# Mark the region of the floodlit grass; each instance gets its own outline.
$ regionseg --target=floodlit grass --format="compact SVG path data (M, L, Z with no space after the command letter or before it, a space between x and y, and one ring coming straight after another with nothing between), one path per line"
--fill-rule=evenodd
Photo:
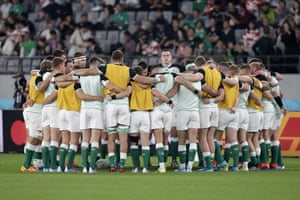
M242 172L225 172L201 173L196 170L192 173L176 173L169 169L166 174L161 174L155 173L155 168L151 168L150 174L132 174L129 167L125 173L121 174L119 172L111 173L106 169L98 170L97 174L82 174L81 172L74 174L42 173L24 173L20 172L20 168L23 161L23 154L0 154L0 197L4 200L16 200L20 199L25 200L29 199L36 200L40 199L45 200L78 200L88 200L92 199L107 200L116 199L123 200L127 199L134 200L145 200L149 199L156 200L166 199L179 200L201 199L202 200L231 200L240 199L244 200L263 199L282 200L299 199L300 193L300 162L299 158L285 158L284 161L286 166L286 170L273 170ZM79 162L80 156L77 156L77 161ZM126 165L131 165L129 160Z

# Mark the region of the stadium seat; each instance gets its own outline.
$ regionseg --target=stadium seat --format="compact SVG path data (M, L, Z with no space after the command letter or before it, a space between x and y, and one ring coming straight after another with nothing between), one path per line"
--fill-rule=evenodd
M93 23L94 21L95 23L96 19L98 19L99 13L97 12L88 12L88 20Z
M173 12L171 11L163 11L164 17L170 24L172 21L173 16Z
M146 11L137 11L136 16L136 21L140 21L140 22L148 20L148 12Z
M21 67L19 60L20 62L19 58L11 58L13 59L9 59L7 65L7 72L10 73L16 73L20 72L20 68L21 70L20 65Z
M32 67L31 62L32 64L32 59L30 58L23 58L22 61L22 72L27 73L29 73L31 71Z
M155 21L156 17L156 11L149 11L148 20Z
M96 32L95 36L97 41L99 42L100 41L108 39L107 38L107 31L96 31Z
M5 73L7 69L6 70L7 63L7 59L3 58L0 58L0 73Z
M235 40L238 44L238 42L242 42L242 38L243 40L242 36L244 31L244 29L236 29L235 32Z
M41 60L40 58L33 58L32 61L31 66L32 64L32 68L34 68L39 67Z
M110 52L110 47L111 43L109 41L105 40L102 41L97 43L99 43L99 45L103 51L105 53L109 54Z
M182 1L180 9L185 13L191 13L192 11L192 6L193 2L189 1Z
M72 2L72 7L73 13L74 13L78 14L76 13L81 12L81 4L78 2Z
M129 24L130 22L134 22L135 21L135 17L136 13L135 11L126 11L128 15L129 20Z
M108 31L107 36L107 40L112 44L119 42L119 31L111 30L112 31Z

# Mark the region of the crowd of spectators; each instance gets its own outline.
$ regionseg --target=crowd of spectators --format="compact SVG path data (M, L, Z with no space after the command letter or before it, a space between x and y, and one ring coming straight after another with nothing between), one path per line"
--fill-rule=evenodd
M68 55L72 57L74 52L79 51L86 52L89 56L95 54L99 55L108 54L113 50L117 48L125 50L125 56L145 55L151 56L159 54L160 49L173 49L174 55L178 57L180 62L185 62L187 56L203 54L204 55L213 55L216 59L228 60L242 56L241 60L234 60L241 63L243 56L276 55L300 55L300 4L298 0L275 0L271 1L265 0L198 0L186 1L164 0L82 0L78 1L62 0L30 0L26 1L18 0L3 0L0 9L0 55L28 57L49 55L56 49L63 49L68 50ZM115 41L105 41L96 37L97 32L115 30L121 33L119 38ZM144 11L148 14L146 18L138 17L136 13ZM165 16L165 11L172 11L171 19ZM110 45L108 50L102 48L104 43ZM34 13L35 18L30 21L28 16ZM192 8L184 9L188 1ZM129 12L134 13L134 17L130 17ZM155 14L150 16L150 11ZM92 20L89 16L95 16Z

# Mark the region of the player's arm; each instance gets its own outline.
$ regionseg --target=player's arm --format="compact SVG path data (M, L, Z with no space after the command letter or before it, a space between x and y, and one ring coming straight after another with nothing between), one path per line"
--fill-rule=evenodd
M80 76L96 75L102 74L101 68L99 67L100 68L96 68L92 67L94 68L80 69L78 69L74 70L74 74Z
M50 104L51 103L57 99L57 91L53 91L51 94L46 97L42 103L42 105Z
M119 93L111 95L106 95L106 99L110 101L110 100L119 99L126 97L127 97L131 94L132 90L132 89L131 85L128 85L126 89Z
M161 101L164 102L172 104L170 103L172 103L170 99L165 95L155 88L152 88L152 94L156 97Z
M250 98L254 100L255 104L262 107L263 105L262 106L262 101L257 94L253 91L251 91L249 97Z
M185 79L189 81L195 82L197 81L201 81L203 78L203 74L198 72L198 73L193 74L189 73L180 73L179 76L181 76Z
M81 87L81 84L77 82L76 84L75 82L74 89L76 94L81 100L86 101L99 101L103 102L104 98L103 96L95 96L84 93L84 92Z
M45 91L48 87L51 81L56 73L55 71L52 71L48 77L44 80L38 84L38 90L41 91Z
M238 84L238 79L239 81L238 77L234 76L236 77L226 77L221 81L224 83L232 87L233 86L239 85Z
M180 84L176 82L175 83L171 89L166 93L166 95L168 98L172 98L178 91Z
M207 85L205 81L200 82L202 83L202 90L208 93L210 96L215 97L219 95L219 91L214 89L215 88L210 87L208 84Z
M195 88L190 81L188 81L182 76L178 76L175 78L175 82L184 86L188 89L190 90L200 98L202 94L201 91Z
M239 81L240 81L244 83L252 84L253 82L252 78L250 76L242 75L241 75L238 77Z
M239 90L237 95L233 106L230 110L231 112L235 113L239 102L239 98L240 94L239 96Z
M248 91L250 88L251 87L249 83L245 82L243 82L239 81L239 91Z

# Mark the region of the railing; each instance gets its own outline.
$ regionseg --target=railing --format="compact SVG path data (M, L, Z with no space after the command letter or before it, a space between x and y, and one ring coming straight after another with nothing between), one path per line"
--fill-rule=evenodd
M22 58L18 57L8 57L0 56L0 74L9 74L22 73L29 74L32 69L39 67L40 62L43 57ZM293 56L279 55L275 55L273 56L259 56L264 62L265 65L268 69L282 73L300 73L300 56L298 55ZM145 61L150 65L158 64L160 62L160 58L157 56L137 56L133 57L129 57L124 60L128 66L133 66L137 64L141 60ZM235 56L237 57L233 57L233 61L238 64L247 62L252 57L239 56ZM226 60L230 61L226 56L222 57L223 56L203 55L209 59L213 59L218 62ZM179 63L183 62L183 57L174 57L174 61ZM103 59L109 62L110 58L108 56L104 56ZM192 56L184 60L191 60L195 58L195 56Z

